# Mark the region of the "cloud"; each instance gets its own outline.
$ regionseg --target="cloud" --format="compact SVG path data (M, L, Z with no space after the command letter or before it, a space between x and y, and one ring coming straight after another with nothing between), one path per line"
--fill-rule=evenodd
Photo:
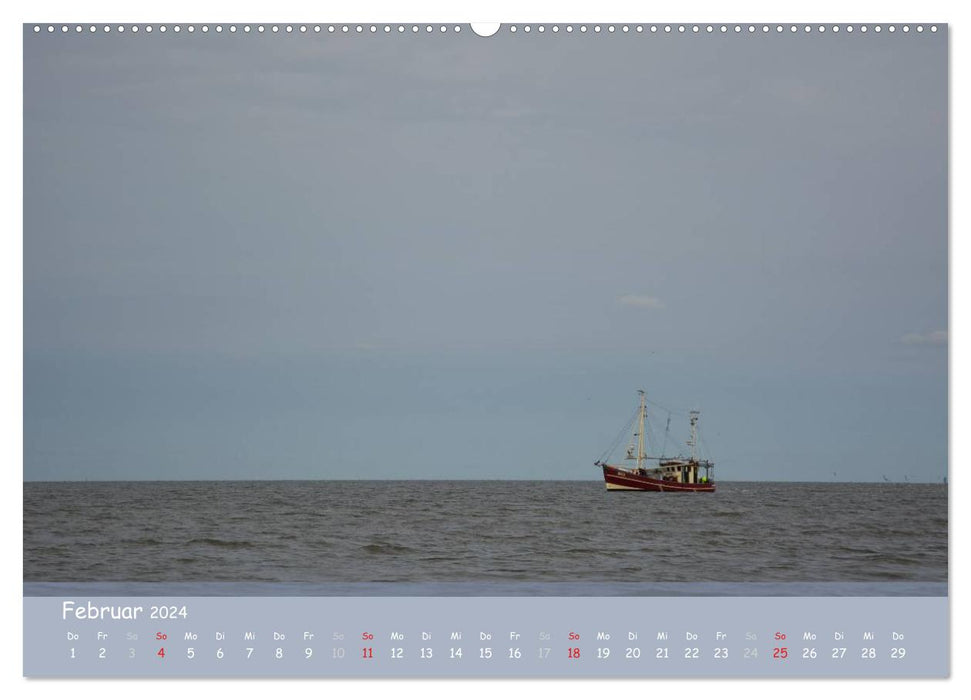
M664 304L659 298L651 296L637 295L630 294L622 296L617 299L618 303L623 305L637 307L641 308L660 309L664 308Z
M947 344L948 334L946 330L939 330L924 334L912 333L904 335L900 339L901 343L909 345L928 345L941 346Z

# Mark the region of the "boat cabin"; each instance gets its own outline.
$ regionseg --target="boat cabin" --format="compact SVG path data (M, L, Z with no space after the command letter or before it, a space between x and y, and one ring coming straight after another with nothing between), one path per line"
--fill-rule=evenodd
M657 474L656 478L679 483L693 484L698 483L708 483L710 479L710 471L711 465L707 462L701 462L690 460L667 460L659 463L659 467L655 470L650 470ZM704 473L700 473L703 468Z

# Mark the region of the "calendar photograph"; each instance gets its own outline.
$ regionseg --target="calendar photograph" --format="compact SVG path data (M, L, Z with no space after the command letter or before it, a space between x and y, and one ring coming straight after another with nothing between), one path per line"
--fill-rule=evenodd
M267 591L519 596L785 592L830 595L946 595L948 576L948 25L799 25L505 24L483 33L466 24L216 24L23 25L23 544L25 596L87 583L101 590Z

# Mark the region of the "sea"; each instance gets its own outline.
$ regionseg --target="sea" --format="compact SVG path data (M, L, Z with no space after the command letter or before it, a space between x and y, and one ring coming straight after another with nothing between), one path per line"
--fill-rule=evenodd
M602 482L556 481L140 481L136 482L24 482L24 582L274 582L278 583L581 582L946 582L948 569L948 494L944 484L763 483L721 482L714 494L674 494L606 491Z

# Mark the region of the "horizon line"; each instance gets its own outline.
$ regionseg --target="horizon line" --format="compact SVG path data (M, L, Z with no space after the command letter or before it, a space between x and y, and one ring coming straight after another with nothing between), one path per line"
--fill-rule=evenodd
M495 481L510 482L603 483L597 479L548 479L536 478L532 479L495 477L491 478L414 478L410 477L394 478L325 478L284 477L280 478L202 478L168 479L135 478L125 479L23 479L22 484L35 483L181 483L187 482L200 483L223 482L282 482L286 481L303 482L400 482L404 481L425 482L472 482ZM807 483L820 484L888 484L903 485L912 484L949 485L947 481L891 481L879 480L857 481L824 480L734 479L719 479L716 483L742 483L803 484Z

